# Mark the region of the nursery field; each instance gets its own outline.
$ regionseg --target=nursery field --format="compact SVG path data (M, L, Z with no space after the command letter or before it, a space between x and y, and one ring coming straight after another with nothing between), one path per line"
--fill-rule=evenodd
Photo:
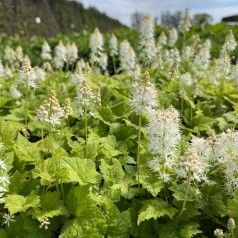
M131 237L152 238L185 238L238 237L238 190L238 63L236 65L238 29L221 23L216 29L208 26L209 35L198 27L191 26L187 10L178 29L154 27L150 16L145 16L138 30L119 30L105 36L96 28L94 32L71 36L62 36L45 40L39 39L23 39L1 36L0 95L0 238L127 238Z

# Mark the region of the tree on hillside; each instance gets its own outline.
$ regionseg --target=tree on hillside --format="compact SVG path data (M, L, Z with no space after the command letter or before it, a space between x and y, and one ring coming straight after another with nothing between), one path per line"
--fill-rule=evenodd
M181 20L182 12L183 11L177 11L173 13L169 12L171 11L165 11L167 12L162 12L161 15L161 26L164 27L173 27L177 28L179 25Z
M134 29L138 29L140 25L141 22L143 21L144 17L145 14L143 12L139 12L137 11L133 13L131 17L131 27Z
M213 20L213 19L209 14L203 13L197 13L199 14L194 14L193 16L192 23L196 25L201 25L205 23L206 23L210 24Z

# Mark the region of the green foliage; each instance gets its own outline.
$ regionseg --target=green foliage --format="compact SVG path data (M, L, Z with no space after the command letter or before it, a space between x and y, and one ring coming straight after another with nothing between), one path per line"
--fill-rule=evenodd
M172 133L174 115L163 116L155 122L159 124L168 120L168 125L155 128L155 134L161 131L161 139L154 135L151 139L148 125L154 117L153 110L143 111L140 125L140 117L134 111L131 103L132 91L137 89L133 84L136 79L119 68L121 63L119 57L115 57L116 71L112 70L112 60L109 56L108 74L102 75L91 65L93 71L89 73L87 67L82 69L93 92L99 89L101 102L93 104L94 114L88 106L88 112L77 111L76 95L79 86L71 80L76 65L65 64L61 71L46 72L46 78L37 81L39 88L30 91L26 100L26 87L18 84L20 64L7 65L16 67L13 75L0 78L1 87L0 108L0 219L1 225L0 237L27 238L69 237L122 238L132 237L149 238L178 238L213 237L215 228L223 229L226 238L232 235L227 228L227 221L230 216L238 223L237 167L237 119L238 107L237 66L229 64L230 60L227 55L225 69L231 71L227 76L222 67L214 69L217 63L222 64L221 58L216 58L221 48L228 29L223 23L212 26L193 26L191 30L184 35L180 32L176 46L181 54L181 62L177 65L180 75L170 75L171 66L166 55L173 52L173 48L164 45L160 53L163 61L161 66L158 62L142 68L141 78L146 70L150 73L149 85L154 85L158 92L158 107L153 109L159 112L172 105L179 113L181 139L178 144L166 150L163 156L150 150L152 140L156 140L154 146L160 145L166 130ZM53 88L62 110L66 97L70 98L73 113L68 116L56 118L53 124L50 118L40 118L39 112L44 101L49 103L48 95ZM54 48L60 39L65 44L75 42L79 48L79 55L86 61L89 56L88 41L91 33L85 31L81 34L59 36L49 40L50 46ZM24 47L24 53L28 53L33 65L43 65L40 56L41 38L31 42L1 37L3 49L8 42L13 48L19 44ZM209 60L209 67L203 72L198 72L194 61L208 36L212 42L212 56ZM127 29L124 31L118 30L114 32L120 42L126 38L136 50L138 32ZM186 150L191 147L198 153L194 161L188 162ZM195 54L186 60L183 51L186 46L191 46ZM112 33L106 33L105 38L105 49L109 52L108 42ZM168 182L159 174L164 168L169 175ZM16 87L22 95L16 98L12 92L12 87ZM156 31L156 38L163 31L168 37L168 31L159 27ZM163 150L174 138L170 135L163 144ZM183 79L185 73L191 74L191 82ZM195 33L200 35L201 41L195 42L194 37ZM229 137L224 138L227 128ZM236 54L229 51L229 57ZM238 33L238 28L234 27L234 32ZM139 128L142 133L139 141ZM227 184L231 186L228 194ZM236 228L233 235L238 235ZM49 113L42 109L41 113ZM158 160L158 165L152 160ZM3 65L7 67L3 58ZM26 114L27 103L29 107Z
M97 238L104 237L107 229L107 225L105 216L103 214L99 209L100 208L96 208L92 209L88 209L84 212L78 217L68 221L65 223L62 229L62 234L58 237L63 238L72 238L83 237L87 238L88 237Z
M24 212L28 210L30 208L34 208L38 206L40 202L40 200L39 196L32 194L29 195L25 197L20 195L8 195L5 200L5 206L3 206L9 210L10 214L14 214L20 212Z
M171 207L168 206L170 205L163 200L161 199L156 199L154 200L149 200L143 201L143 205L139 212L138 221L138 226L142 221L151 219L152 218L156 219L160 217L162 217L166 215L169 216L169 217L171 220L176 213L178 209Z
M191 222L184 225L180 225L178 226L172 222L167 222L169 223L161 224L158 227L158 229L159 237L178 238L191 238L200 233L202 232L198 229L199 225L200 224L195 223L191 223Z
M71 214L77 217L79 217L87 211L87 209L96 207L96 205L93 200L89 185L85 185L83 186L73 187L68 193L66 200L66 205L68 209Z
M0 237L4 238L8 238L7 231L1 228L0 229Z
M99 184L101 180L101 175L96 171L94 162L88 159L81 159L74 157L62 157L60 162L62 169L66 169L67 171L67 177L66 181L69 182L77 182L82 185L89 183L92 184Z
M32 215L32 217L37 219L42 222L45 217L51 218L55 216L63 215L68 214L68 212L64 204L64 201L61 200L58 192L47 192L41 196L40 201L39 207L32 208L32 209L27 213Z

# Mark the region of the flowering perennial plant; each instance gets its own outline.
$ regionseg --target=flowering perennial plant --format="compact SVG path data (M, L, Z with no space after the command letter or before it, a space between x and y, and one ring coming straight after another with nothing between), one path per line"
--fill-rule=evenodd
M139 30L139 44L138 46L139 56L143 63L143 64L148 65L149 65L154 61L156 54L156 48L154 36L154 28L152 20L150 16L149 15L145 15L143 20L141 23Z
M150 113L150 111L158 105L157 100L157 91L154 85L150 81L149 83L150 77L149 72L145 72L143 76L137 80L135 80L132 86L131 99L131 103L130 103L135 113L139 115L139 114L144 113Z
M163 110L151 110L151 113L149 114L148 137L148 147L153 156L153 157L149 162L149 166L151 170L157 173L161 181L167 182L171 180L171 175L178 162L178 156L179 152L178 147L181 138L180 123L179 114L177 110L171 106L167 109Z
M66 58L66 49L63 43L62 42L61 40L55 48L54 52L55 54L53 60L54 67L57 69L62 70L63 66L64 68L64 63L65 63L67 59Z
M121 70L126 71L129 75L133 75L134 69L135 71L136 61L136 56L134 51L130 44L127 40L123 40L120 44L119 57L120 62L120 66Z
M118 41L115 35L113 34L112 33L109 43L110 52L110 56L113 56L111 57L118 55Z
M41 49L41 56L42 60L46 61L50 61L52 58L51 52L51 48L48 43L49 42L45 41L44 42Z
M42 104L38 110L36 117L37 120L41 120L51 124L53 127L60 124L60 119L64 117L65 116L64 113L65 113L63 109L60 105L57 98L56 97L55 91L51 90L51 92L48 100L47 100Z
M0 237L71 237L156 237L160 238L173 237L216 237L233 238L238 237L238 229L236 225L238 218L238 133L237 129L238 75L238 66L235 56L237 52L235 26L223 27L223 23L213 26L204 27L203 32L199 32L199 26L190 28L189 15L187 10L180 26L179 34L172 28L155 27L158 36L157 47L154 38L154 26L149 15L142 20L137 46L133 35L138 33L129 29L116 31L104 40L97 28L92 35L86 31L82 34L73 34L69 36L60 36L61 41L55 48L54 60L50 58L53 45L44 42L41 52L29 49L40 49L39 40L35 41L32 47L25 49L34 39L27 41L9 38L10 45L6 47L8 37L4 35L1 42L3 46L0 68L0 221ZM72 38L82 46L90 44L90 49L77 49ZM22 53L27 51L32 61ZM104 49L110 54L109 61ZM38 86L38 90L29 90ZM209 34L210 40L204 38ZM127 39L121 38L129 34ZM44 94L50 92L49 96Z

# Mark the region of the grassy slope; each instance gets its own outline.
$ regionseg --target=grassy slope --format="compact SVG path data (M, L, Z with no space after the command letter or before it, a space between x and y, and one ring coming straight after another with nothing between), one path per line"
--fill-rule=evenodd
M108 31L122 26L120 22L110 18L106 15L97 11L95 8L84 9L82 4L73 1L69 2L65 0L2 0L0 4L0 33L4 33L14 35L16 34L21 35L32 35L53 36L59 33L69 33L73 31L79 32L83 29L91 30L98 26L101 31ZM41 24L36 24L35 21L36 16L41 18ZM73 24L75 26L73 29L69 26Z

